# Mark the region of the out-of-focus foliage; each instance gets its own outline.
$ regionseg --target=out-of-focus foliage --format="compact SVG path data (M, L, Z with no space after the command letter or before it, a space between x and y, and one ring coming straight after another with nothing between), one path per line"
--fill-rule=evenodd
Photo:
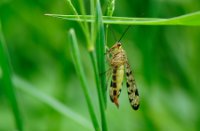
M188 26L137 26L132 27L122 40L123 45L133 70L140 93L141 101L141 105L139 111L133 111L129 105L127 93L125 85L123 87L122 94L119 99L120 105L118 110L108 99L106 113L108 130L123 130L127 131L136 130L199 130L200 116L200 106L199 102L200 98L200 79L199 72L200 62L199 58L200 42L200 27ZM83 33L77 22L66 21L45 16L46 13L63 14L72 14L65 0L61 1L33 0L26 1L24 0L0 0L0 17L3 31L7 45L14 73L38 88L41 92L53 97L71 109L87 119L90 120L87 107L79 81L74 68L72 59L70 55L70 50L67 38L67 31L71 28L75 28L79 42L80 51L84 68L86 74L96 113L99 113L94 75L88 53L86 51L86 45ZM17 95L22 116L24 123L24 129L28 131L42 131L46 130L50 131L83 130L88 130L71 119L61 114L49 106L36 99L27 93L22 91L17 88ZM194 12L200 10L200 0L117 0L113 16L136 17L168 18ZM0 130L15 130L15 125L13 115L4 91L0 86ZM119 38L127 26L112 25L110 26L118 38ZM108 41L108 46L112 46L116 41L113 37L111 29L109 30ZM101 1L103 13L106 12L107 0ZM84 1L87 14L90 11L89 6L90 0ZM74 6L78 8L78 1L73 1ZM80 12L80 8L76 9Z

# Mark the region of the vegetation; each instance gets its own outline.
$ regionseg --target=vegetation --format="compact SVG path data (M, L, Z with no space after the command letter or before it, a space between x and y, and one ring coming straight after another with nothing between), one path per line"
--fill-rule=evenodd
M121 1L109 0L84 1L80 0L74 1L27 1L23 0L17 1L2 0L0 4L0 96L1 103L0 114L0 130L39 131L91 130L103 131L122 130L128 131L137 130L199 130L200 114L200 109L199 102L200 98L199 79L199 69L200 63L199 59L200 9L200 2L197 0L179 0L169 1L165 0L161 1L151 0L132 1L126 0ZM122 93L119 99L120 105L118 109L109 99L108 90L110 83L105 73L110 69L106 64L105 55L106 47L112 46L120 37L129 24L132 26L122 40L122 45L126 51L130 63L133 70L140 94L141 103L139 111L133 111L129 103L125 83L123 86Z

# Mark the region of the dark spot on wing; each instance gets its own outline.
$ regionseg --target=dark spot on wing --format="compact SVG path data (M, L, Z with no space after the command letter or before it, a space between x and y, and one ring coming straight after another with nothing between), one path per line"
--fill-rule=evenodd
M130 84L127 82L126 81L127 88L130 87Z
M128 91L128 95L131 95L129 94L133 93Z
M126 74L128 77L130 75L127 71Z
M136 88L135 95L138 96L139 96L138 88L137 90Z
M139 104L137 105L132 105L132 107L134 110L138 110L140 105Z

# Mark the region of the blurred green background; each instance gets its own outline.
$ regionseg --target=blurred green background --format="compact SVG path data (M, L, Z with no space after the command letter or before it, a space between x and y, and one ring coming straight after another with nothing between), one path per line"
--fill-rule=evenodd
M108 99L106 112L108 127L110 131L130 131L135 130L139 131L150 130L182 131L187 130L193 131L200 130L200 77L199 73L200 61L200 43L200 27L172 26L133 26L122 40L123 46L127 53L129 61L134 71L136 80L140 95L141 101L141 105L139 111L133 111L129 103L125 84L120 97L120 107L118 110ZM87 119L90 120L86 104L80 84L74 68L72 59L70 53L69 44L67 38L67 33L70 28L75 28L79 42L84 67L95 107L96 114L99 112L94 76L90 59L85 47L85 39L83 33L76 22L62 20L45 16L44 13L68 14L72 14L65 0L60 1L46 0L0 0L0 17L3 31L7 45L14 73L28 82L43 93L53 97L71 109ZM81 126L69 118L64 116L39 100L20 90L17 90L17 95L26 131L63 131L88 130ZM168 18L200 10L200 0L117 0L115 8L114 16L139 17L145 17ZM16 129L12 112L4 91L0 87L0 131L13 131ZM115 25L110 25L118 39L127 26ZM110 32L108 46L112 46L116 41ZM105 13L107 1L101 1L103 13ZM90 1L85 0L85 5L89 5ZM73 1L74 6L78 6L77 1ZM85 6L88 13L90 11L89 6Z

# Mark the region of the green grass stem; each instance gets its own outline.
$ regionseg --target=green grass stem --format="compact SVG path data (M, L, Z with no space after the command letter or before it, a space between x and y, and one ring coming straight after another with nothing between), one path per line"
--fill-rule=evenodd
M99 131L100 129L95 113L94 108L92 104L91 98L89 94L89 91L87 83L85 77L86 79L85 73L84 75L83 67L81 63L80 55L78 47L78 45L74 30L72 28L69 32L69 36L71 51L72 56L74 61L74 65L78 76L80 80L81 84L84 94L88 107L88 108L93 125L96 131Z
M14 116L16 125L17 126L17 130L22 131L23 131L23 123L22 116L20 112L18 103L16 95L16 91L14 87L11 79L13 74L12 71L10 60L9 54L7 49L5 41L3 35L1 24L1 21L0 24L0 68L1 72L0 77L0 84L1 86L4 90L10 103Z
M106 16L112 16L114 12L115 6L115 0L109 0L108 2L108 6L106 12ZM106 27L105 30L105 43L107 46L107 42L108 40L107 41L108 37L108 32L109 24L106 24L105 27Z
M82 1L80 0L79 0L79 4L81 9L81 13L83 13L82 18L85 19L85 20L84 20L81 22L79 22L80 27L81 27L86 39L87 49L90 50L94 50L94 45L91 41L90 43L89 30L86 19L86 17L84 17L85 15L85 10L83 9L84 5ZM66 0L67 3L73 12L77 19L80 19L79 15L80 16L77 11L73 4L72 4L71 0ZM47 13L46 15L48 15Z
M107 125L105 111L107 96L106 89L106 76L104 72L105 72L105 42L104 31L104 27L102 21L102 14L100 6L100 2L97 0L96 9L96 22L95 20L96 26L96 48L97 64L98 72L97 77L99 77L100 81L100 87L97 87L98 89L99 100L101 116L102 125L102 129L105 131L107 130Z

